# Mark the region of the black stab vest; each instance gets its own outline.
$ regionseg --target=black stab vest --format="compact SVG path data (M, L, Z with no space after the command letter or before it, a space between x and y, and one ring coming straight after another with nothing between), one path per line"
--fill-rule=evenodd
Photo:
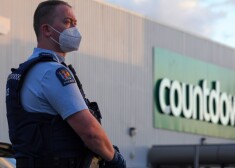
M12 73L8 76L6 90L6 99L7 115L9 130L9 135L13 148L15 152L15 158L27 157L28 158L43 158L50 157L48 158L57 157L68 158L72 157L81 158L85 156L86 150L85 145L77 134L73 130L66 121L65 121L58 115L52 115L44 113L33 113L25 111L21 103L20 94L21 88L28 71L36 64L40 62L44 62L55 61L52 55L48 53L41 53L38 57L27 61L19 65L19 68L15 69L12 69Z

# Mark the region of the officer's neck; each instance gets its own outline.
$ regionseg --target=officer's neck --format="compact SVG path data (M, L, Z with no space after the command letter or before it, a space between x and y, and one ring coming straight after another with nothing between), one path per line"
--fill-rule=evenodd
M38 43L37 48L42 48L43 49L50 50L61 56L65 57L66 55L66 53L65 53L53 48L53 47L48 46L50 45L46 45L42 43Z

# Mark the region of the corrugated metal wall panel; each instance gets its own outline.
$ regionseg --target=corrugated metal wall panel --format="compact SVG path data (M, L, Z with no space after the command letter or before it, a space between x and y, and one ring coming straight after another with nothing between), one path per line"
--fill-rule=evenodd
M128 161L128 165L134 167L144 167L146 163L146 156L149 147L154 144L181 144L198 143L201 136L156 129L153 128L153 92L152 65L153 47L165 48L178 53L223 66L235 70L233 65L235 50L210 41L152 21L138 15L135 15L120 8L114 8L110 5L90 0L69 0L68 2L73 5L78 21L78 25L83 37L79 52L69 54L66 58L67 62L73 64L83 84L84 89L88 97L92 100L96 100L100 105L103 115L103 124L113 142L121 147L121 149ZM0 69L0 81L2 97L0 103L2 110L0 114L0 141L8 141L7 126L5 114L5 89L6 77L11 67L15 67L29 56L36 45L36 39L32 28L33 14L36 7L41 0L34 1L28 0L15 1L11 0L2 2L0 9L0 15L11 18L11 30L9 34L5 36L0 36L0 55L2 59ZM227 143L235 141L216 138L207 137L207 143ZM128 128L134 126L138 131L137 135L132 138L128 136ZM130 159L129 156L133 151L137 157Z

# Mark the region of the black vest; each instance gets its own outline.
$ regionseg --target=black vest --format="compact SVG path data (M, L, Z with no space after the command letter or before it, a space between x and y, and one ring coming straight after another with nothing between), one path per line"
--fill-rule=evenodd
M61 157L65 158L70 157L82 157L86 151L85 145L80 138L64 120L58 115L57 116L44 113L34 113L28 112L24 110L21 103L20 94L21 88L28 71L36 64L40 62L54 61L52 54L43 53L38 57L27 61L23 63L16 69L12 69L12 73L8 77L6 91L7 91L6 96L7 115L9 130L9 134L10 140L14 149L16 158L23 157L32 157L36 158L40 157Z

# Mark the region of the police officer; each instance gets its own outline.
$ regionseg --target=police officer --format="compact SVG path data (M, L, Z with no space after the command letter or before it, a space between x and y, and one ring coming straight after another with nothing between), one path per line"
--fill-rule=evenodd
M121 154L114 148L102 127L90 112L71 72L64 64L66 53L77 50L82 37L76 27L77 22L71 6L67 3L63 1L54 0L41 2L38 6L34 14L34 28L38 43L32 54L26 63L21 65L16 74L9 75L8 79L6 100L10 139L14 148L18 168L27 167L64 167L79 167L86 157L88 148L105 160L105 168L122 168L126 167L125 161ZM49 55L54 61L49 61L39 62L30 68L23 80L22 69L27 69L30 65L29 61ZM20 92L19 101L17 96ZM20 86L20 91L16 88Z

